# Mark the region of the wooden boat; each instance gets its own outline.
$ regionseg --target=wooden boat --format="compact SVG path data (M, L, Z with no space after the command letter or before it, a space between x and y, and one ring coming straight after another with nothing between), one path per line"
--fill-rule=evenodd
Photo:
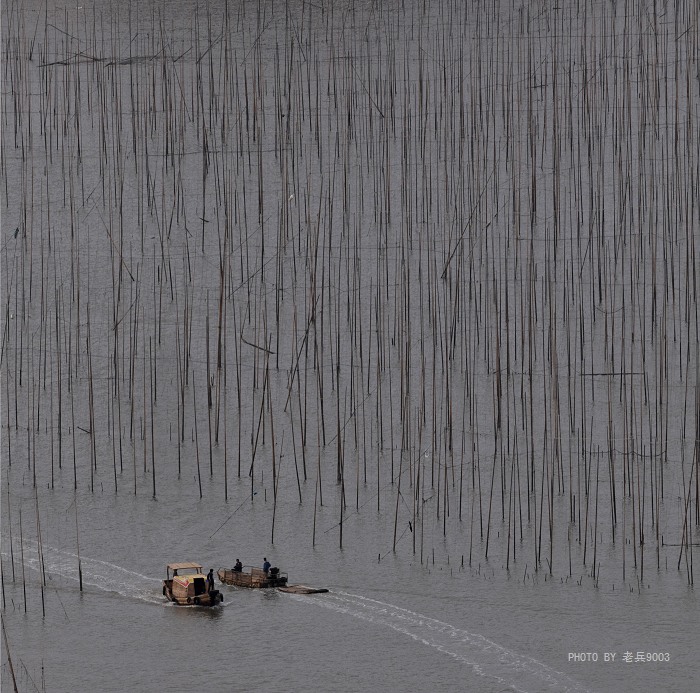
M261 569L244 565L239 572L233 569L221 568L217 571L218 578L223 584L253 588L269 588L282 587L287 584L287 574L279 571L279 569L273 567L266 573Z
M223 601L223 596L219 590L207 590L207 580L200 564L192 562L170 563L166 568L166 578L163 582L163 594L171 601L179 605L206 606L214 606Z
M275 588L283 592L297 594L312 594L329 592L327 588L317 588L299 584L287 585L287 574L281 572L276 568L271 568L267 575L262 569L246 566L240 570L221 568L216 573L223 584L254 588Z

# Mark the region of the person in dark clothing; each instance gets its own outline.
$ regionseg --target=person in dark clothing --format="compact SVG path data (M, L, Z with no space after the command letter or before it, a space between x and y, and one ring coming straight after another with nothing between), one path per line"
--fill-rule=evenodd
M210 569L209 574L208 572L206 580L207 586L207 590L208 592L212 592L214 588L214 582L213 569Z
M236 562L233 568L233 571L238 572L242 572L242 564L240 560L241 559L236 559Z
M267 576L269 570L271 566L270 562L268 561L266 557L265 556L263 565L262 569Z

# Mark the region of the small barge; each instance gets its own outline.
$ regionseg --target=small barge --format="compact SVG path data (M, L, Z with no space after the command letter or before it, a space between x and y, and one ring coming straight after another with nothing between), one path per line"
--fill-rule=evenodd
M308 594L325 593L330 590L323 588L319 588L298 584L289 585L287 574L272 566L267 573L263 569L247 566L241 566L239 562L236 568L220 568L217 572L218 578L224 584L252 588L275 588L282 592L297 594Z
M214 606L223 601L223 596L219 590L213 589L213 583L211 589L207 589L207 577L203 574L201 565L193 562L170 563L166 568L166 578L163 582L163 594L169 600L178 605L205 606Z
M247 566L243 566L239 570L233 569L221 568L216 572L219 579L223 584L253 588L280 588L286 586L288 577L286 573L280 572L278 568L272 567L266 573L263 569Z

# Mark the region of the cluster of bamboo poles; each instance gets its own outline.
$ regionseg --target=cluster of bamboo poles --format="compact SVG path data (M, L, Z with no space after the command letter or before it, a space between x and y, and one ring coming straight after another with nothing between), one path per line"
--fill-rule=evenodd
M598 577L600 537L619 545L619 568L661 567L664 543L678 545L678 562L692 583L693 532L700 521L697 264L699 234L698 3L682 1L660 21L659 8L636 2L535 4L513 9L510 3L405 3L402 12L338 3L197 5L186 19L138 4L34 11L13 0L3 8L2 281L3 465L28 471L35 488L112 486L115 493L162 495L177 478L195 478L200 499L208 490L229 499L234 485L268 479L272 494L271 540L279 498L313 506L313 537L317 543L317 511L326 504L337 509L339 546L349 516L368 506L394 514L393 550L410 527L413 551L424 561L424 529L447 537L467 527L469 561L501 555L507 569L521 555L551 572L576 556Z

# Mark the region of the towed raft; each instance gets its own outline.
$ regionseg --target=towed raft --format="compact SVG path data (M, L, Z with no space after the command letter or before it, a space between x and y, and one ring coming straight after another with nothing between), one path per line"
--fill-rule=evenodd
M267 588L284 587L287 583L287 574L279 571L279 569L274 567L269 569L267 573L263 569L247 566L245 566L240 570L221 568L217 571L218 578L223 584L253 588Z
M306 594L327 593L329 590L326 588L319 588L298 584L294 584L283 587L277 588L282 592L297 594Z
M179 605L206 606L214 606L223 601L223 596L219 590L207 590L207 577L203 574L201 565L193 562L170 563L166 568L167 579L163 581L163 594L171 601Z

